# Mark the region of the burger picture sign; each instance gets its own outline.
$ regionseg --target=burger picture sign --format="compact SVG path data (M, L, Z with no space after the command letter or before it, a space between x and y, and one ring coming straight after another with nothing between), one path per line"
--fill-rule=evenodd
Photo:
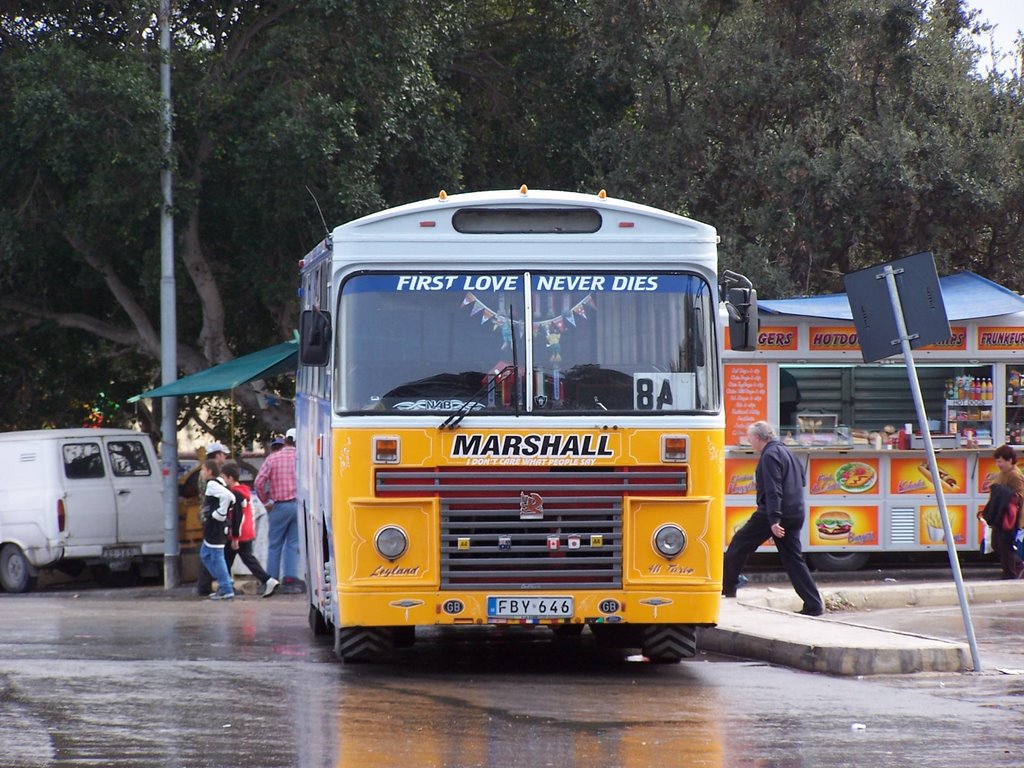
M809 517L810 525L808 543L813 546L843 545L848 546L873 546L878 544L878 506L811 506Z
M831 510L818 515L815 524L819 538L826 541L843 540L848 541L853 529L853 519L848 513L842 510Z

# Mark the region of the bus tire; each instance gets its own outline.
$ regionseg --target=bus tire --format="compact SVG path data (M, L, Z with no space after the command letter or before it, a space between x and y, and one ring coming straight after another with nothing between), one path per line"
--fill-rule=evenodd
M676 663L682 659L693 657L696 653L696 629L694 625L682 624L667 624L663 625L647 625L643 627L641 651L653 663Z
M366 662L386 659L390 657L394 648L394 640L392 630L386 627L346 627L335 629L335 653L343 662Z
M9 593L22 593L31 591L35 588L37 581L36 572L19 546L9 542L0 549L0 586Z
M808 554L811 564L820 571L842 572L859 570L868 562L870 554L862 552L817 552Z
M316 606L311 604L309 607L308 621L311 630L316 637L323 637L331 634L331 628L321 613Z

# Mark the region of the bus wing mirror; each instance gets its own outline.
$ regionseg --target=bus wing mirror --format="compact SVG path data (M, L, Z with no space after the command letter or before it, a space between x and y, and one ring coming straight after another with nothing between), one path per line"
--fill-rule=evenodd
M329 362L332 335L331 330L330 314L317 310L304 310L300 316L300 343L299 360L302 365L323 367Z
M735 351L756 351L757 347L758 324L757 299L756 290L749 287L733 287L726 290L726 306L729 322L730 348Z

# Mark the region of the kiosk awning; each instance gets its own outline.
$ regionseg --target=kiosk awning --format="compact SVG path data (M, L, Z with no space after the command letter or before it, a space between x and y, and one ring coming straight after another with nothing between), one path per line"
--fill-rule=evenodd
M977 274L966 271L938 279L949 321L958 321L1013 314L1024 311L1024 297ZM796 298L758 301L758 309L769 314L804 316L836 320L852 320L852 314L846 293Z
M151 398L213 393L232 389L244 383L266 377L296 371L298 346L297 340L292 340L229 361L152 390L131 397L128 401L135 402L144 398Z

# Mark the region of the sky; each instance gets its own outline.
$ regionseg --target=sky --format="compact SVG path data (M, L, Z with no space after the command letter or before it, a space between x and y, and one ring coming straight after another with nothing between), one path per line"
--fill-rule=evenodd
M996 48L1006 52L1012 50L1014 41L1018 30L1024 29L1024 0L968 0L968 5L980 11L980 16L996 27L992 32ZM1000 67L1001 71L1006 71L1011 62L1003 61ZM982 39L977 42L982 45L987 47L988 39Z

